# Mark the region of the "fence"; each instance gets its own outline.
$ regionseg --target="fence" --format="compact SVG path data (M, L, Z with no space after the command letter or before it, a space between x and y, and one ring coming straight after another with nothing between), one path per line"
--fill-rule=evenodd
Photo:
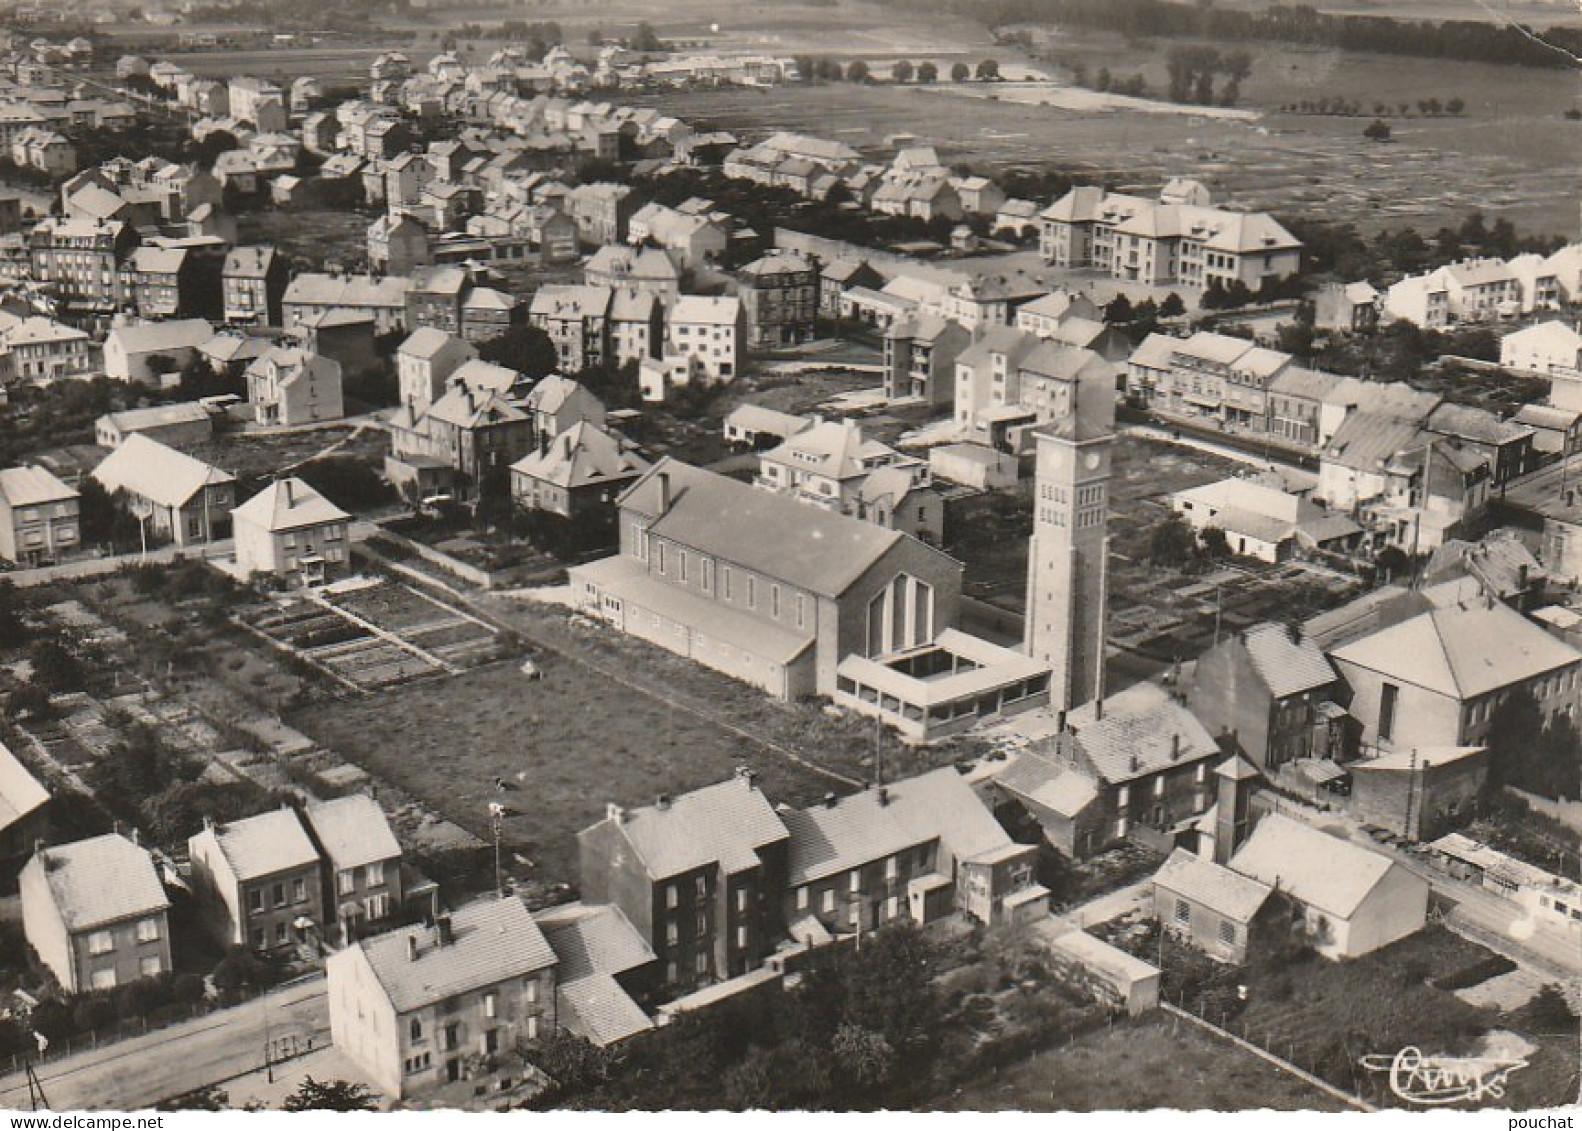
M1256 1034L1249 1028L1243 1027L1241 1034L1234 1032L1235 1018L1223 1017L1216 1023L1185 1008L1183 995L1180 1005L1162 1001L1160 1007L1164 1012L1202 1028L1228 1041L1279 1069L1297 1077L1306 1083L1350 1107L1370 1113L1378 1110L1377 1105L1359 1095L1347 1091L1332 1084L1294 1062L1302 1053L1293 1043L1287 1041L1289 1057L1282 1057L1253 1039ZM1271 1034L1264 1033L1265 1040L1270 1041Z
M237 994L231 994L223 1001L203 1001L162 1006L141 1017L121 1019L114 1023L51 1041L44 1050L25 1053L14 1053L9 1057L11 1073L20 1073L29 1061L36 1066L199 1019L215 1012L222 1012L256 998L269 990L249 987Z

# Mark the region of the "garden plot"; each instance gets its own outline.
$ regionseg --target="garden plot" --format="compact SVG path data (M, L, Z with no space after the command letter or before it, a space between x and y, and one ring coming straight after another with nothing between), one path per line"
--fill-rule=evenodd
M462 611L400 583L360 578L279 602L250 620L254 628L352 687L370 691L439 674L452 674L495 657L497 633L492 627Z

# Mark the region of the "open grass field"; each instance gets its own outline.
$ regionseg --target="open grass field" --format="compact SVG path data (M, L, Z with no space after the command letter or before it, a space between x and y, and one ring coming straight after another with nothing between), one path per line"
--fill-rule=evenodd
M1089 1034L1073 1044L1050 1049L1003 1069L972 1087L940 1100L941 1111L1045 1111L1248 1110L1253 1109L1335 1111L1349 1110L1331 1097L1228 1043L1187 1024L1157 1014L1147 1020Z
M576 832L601 818L607 801L649 805L660 792L679 793L727 778L738 764L753 765L769 797L803 805L820 797L830 784L722 729L598 677L587 668L556 656L537 657L544 678L530 682L512 661L353 700L316 705L293 714L287 721L320 743L428 803L469 831L489 836L488 803L501 800L522 814L506 821L506 841L536 865L521 875L534 880L576 882ZM520 788L503 795L492 785L497 774Z
M1007 83L990 102L979 84L898 87L842 83L761 91L699 91L655 96L668 113L750 134L780 128L817 132L878 156L890 152L885 138L906 132L938 147L946 160L995 169L1017 166L1054 167L1123 187L1154 189L1170 176L1188 174L1203 180L1223 199L1244 207L1306 213L1356 223L1367 230L1409 224L1432 228L1458 221L1474 208L1510 218L1526 231L1571 234L1576 226L1574 171L1582 161L1582 125L1560 117L1576 89L1574 78L1562 72L1328 53L1285 86L1280 67L1297 53L1259 51L1245 105L1256 107L1338 95L1365 103L1460 97L1469 105L1462 119L1393 119L1394 139L1384 145L1361 136L1370 118L1331 118L1269 112L1253 120L1120 110L1077 110L1013 101L1015 86ZM1085 39L1079 47L1090 69L1106 64Z

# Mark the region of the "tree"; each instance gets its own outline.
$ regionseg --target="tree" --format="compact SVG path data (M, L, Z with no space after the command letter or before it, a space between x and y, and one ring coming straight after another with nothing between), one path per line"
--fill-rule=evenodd
M952 67L950 73L951 81L958 83L966 81L971 76L971 68L964 62L957 61Z
M1221 560L1233 556L1225 531L1217 526L1208 526L1203 529L1200 535L1200 541L1206 556L1213 560Z
M356 1112L377 1110L377 1097L362 1084L342 1080L318 1081L309 1075L298 1088L283 1101L282 1110L291 1112L324 1111Z
M1093 83L1093 90L1100 92L1109 92L1113 83L1113 77L1108 68L1100 66Z
M1392 130L1390 125L1377 117L1364 131L1364 135L1367 139L1377 142L1382 142L1390 140L1392 136Z
M1134 308L1129 298L1123 293L1119 293L1105 306L1103 317L1105 322L1114 323L1129 323L1134 318Z
M29 658L33 681L53 694L81 690L86 678L86 673L80 661L55 640L41 640L31 648Z
M1155 566L1165 568L1182 568L1193 560L1197 551L1196 535L1188 523L1178 514L1172 513L1154 526L1149 538L1149 561Z
M902 59L894 63L891 69L891 77L893 81L899 84L911 83L916 73L916 69L910 61Z
M538 327L527 325L516 325L501 335L477 346L480 359L515 370L528 379L535 381L556 371L560 360L554 342L545 331Z
M1465 103L1460 97L1449 99L1445 105L1445 112L1450 115L1454 116L1458 116L1464 113L1465 107Z
M1159 306L1158 313L1161 318L1176 318L1185 314L1186 310L1184 300L1177 292L1173 291L1166 295Z
M870 69L868 64L863 60L858 59L851 62L846 68L845 77L848 82L857 83L867 83L870 78Z
M657 52L664 49L664 45L658 37L652 25L646 21L640 21L629 45L632 50L645 53Z
M22 618L22 602L15 585L6 579L0 579L0 649L8 649L20 646L28 639L27 630Z
M931 84L937 81L938 75L938 66L931 61L926 61L918 65L916 76L918 82L924 84Z
M979 62L976 69L975 76L978 81L991 81L1000 79L1000 69L998 61L990 57Z

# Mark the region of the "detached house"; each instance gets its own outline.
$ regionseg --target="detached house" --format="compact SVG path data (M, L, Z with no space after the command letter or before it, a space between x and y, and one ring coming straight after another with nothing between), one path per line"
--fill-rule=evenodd
M24 935L67 994L103 990L168 972L173 968L167 913L170 905L150 852L120 834L108 834L65 845L38 849L21 871L20 889Z
M1070 859L1084 857L1127 837L1165 848L1171 846L1176 828L1199 817L1213 801L1215 790L1210 771L1224 753L1200 721L1181 703L1155 684L1140 683L1108 699L1095 700L1069 712L1066 729L1022 752L994 781L1005 796L1020 803L1037 820L1050 844Z
M111 496L124 491L127 507L145 524L149 536L167 538L179 547L201 544L229 536L235 493L235 477L146 436L133 433L90 473Z
M237 569L245 576L261 574L301 584L317 584L349 573L351 554L348 525L352 517L299 478L289 477L274 482L233 511Z
M1327 958L1356 958L1416 932L1426 924L1429 890L1427 881L1385 855L1274 812L1259 821L1248 840L1230 860L1229 869L1251 880L1278 889L1298 907L1316 950Z
M226 324L245 326L279 326L283 324L283 300L288 284L289 268L285 257L270 246L236 247L227 254L222 273L223 308Z
M594 424L582 420L560 434L541 438L539 448L511 465L511 492L513 500L523 509L544 511L575 520L591 513L604 514L613 519L616 498L649 468L648 462L626 448L619 438Z
M291 426L341 419L344 415L341 365L334 360L298 347L277 346L258 358L247 368L248 396L257 423L266 426Z
M1265 622L1224 639L1199 658L1194 669L1188 701L1193 712L1213 734L1229 735L1255 766L1268 773L1293 760L1311 758L1341 761L1347 757L1352 738L1349 717L1341 703L1345 694L1336 671L1317 644L1283 625Z
M440 1105L459 1106L485 1096L507 1103L521 1086L536 1080L525 1067L511 1067L516 1046L549 1037L555 1030L557 956L520 898L481 898L428 925L405 928L363 940L331 955L325 966L333 1045L367 1073L383 1094L395 1101L423 1095Z
M284 952L316 938L325 924L319 854L293 809L283 808L224 825L206 822L205 829L188 840L194 885L211 931L222 944L246 946L258 952Z
M0 470L0 558L23 567L52 563L80 546L80 494L37 464Z
M584 899L616 905L649 945L661 964L663 988L683 993L757 968L785 935L781 895L786 889L790 837L784 824L749 772L742 770L728 780L676 797L662 797L654 805L633 809L609 804L605 819L578 833L581 887Z

